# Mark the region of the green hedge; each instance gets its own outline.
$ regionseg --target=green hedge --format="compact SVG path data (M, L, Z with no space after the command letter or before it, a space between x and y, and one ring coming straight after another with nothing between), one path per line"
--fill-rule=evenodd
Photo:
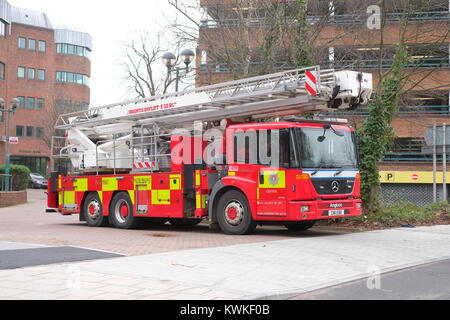
M12 180L11 191L20 191L25 190L27 189L30 177L30 171L28 167L20 165L12 165L11 163L10 168L10 173L12 176ZM5 165L1 165L0 168L0 174L5 174Z

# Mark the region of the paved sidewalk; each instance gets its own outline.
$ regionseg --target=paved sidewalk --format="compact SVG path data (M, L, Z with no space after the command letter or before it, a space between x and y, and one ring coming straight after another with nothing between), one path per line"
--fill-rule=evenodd
M450 258L450 226L435 226L410 229L396 229L308 238L302 238L211 248L189 250L130 257L122 257L92 261L51 265L0 271L0 299L196 299L256 299L261 298L286 299L305 292L371 276L374 270L382 273Z

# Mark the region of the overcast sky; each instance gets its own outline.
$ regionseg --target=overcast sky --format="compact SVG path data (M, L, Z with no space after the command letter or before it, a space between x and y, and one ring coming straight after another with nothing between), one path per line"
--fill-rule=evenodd
M124 1L108 0L7 0L11 5L45 12L52 23L53 27L66 26L75 30L88 32L93 38L93 51L91 55L92 66L90 83L91 93L91 106L97 106L122 101L128 98L120 79L123 75L122 69L115 64L122 52L120 45L120 41L127 41L135 31L145 29L155 33L161 30L167 21L163 14L170 16L174 14L166 0L128 0Z

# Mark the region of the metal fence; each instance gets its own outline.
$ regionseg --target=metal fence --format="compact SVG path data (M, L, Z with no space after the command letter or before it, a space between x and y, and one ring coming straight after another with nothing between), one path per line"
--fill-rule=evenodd
M7 190L10 191L11 189L11 188L13 180L12 175L2 174L0 174L0 191L7 191L6 189L6 185L8 180L9 182L10 190Z
M401 202L409 202L415 205L420 206L425 206L433 203L433 184L382 184L380 190L380 197L383 202L391 204ZM443 193L443 188L442 184L437 186L438 195L437 199L442 199Z

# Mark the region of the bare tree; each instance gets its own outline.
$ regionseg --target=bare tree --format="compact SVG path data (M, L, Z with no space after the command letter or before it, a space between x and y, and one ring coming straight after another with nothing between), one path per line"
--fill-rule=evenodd
M123 81L126 85L129 92L141 98L148 96L154 96L158 94L163 94L167 92L169 88L176 79L165 68L162 63L162 55L167 51L165 47L166 43L162 43L161 34L157 35L156 39L151 38L149 31L140 31L137 36L127 43L122 43L124 55L119 62L125 73Z

